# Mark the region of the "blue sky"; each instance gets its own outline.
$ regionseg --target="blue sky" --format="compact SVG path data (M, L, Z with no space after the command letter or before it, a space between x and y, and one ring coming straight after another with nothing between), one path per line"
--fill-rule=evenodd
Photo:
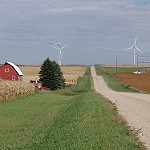
M9 61L13 62L16 64L24 64L39 65L48 57L52 60L57 61L57 51L51 47L48 43L61 41L63 46L68 43L70 45L63 50L63 57L62 64L81 64L85 65L94 64L107 64L111 65L115 64L116 57L118 57L119 64L133 64L133 51L124 51L125 48L132 46L135 36L138 36L137 45L143 52L145 56L150 56L150 1L130 0L123 1L121 0L85 0L87 1L79 0L12 0L14 1L7 0L0 0L0 54L0 64ZM140 55L142 54L138 53L136 54Z
M149 5L150 3L150 1L140 1L135 4L139 5Z

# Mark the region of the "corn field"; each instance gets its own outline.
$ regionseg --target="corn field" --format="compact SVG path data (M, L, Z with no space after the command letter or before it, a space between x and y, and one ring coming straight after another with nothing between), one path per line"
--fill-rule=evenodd
M64 75L65 81L65 86L71 87L69 86L75 86L77 83L78 75Z
M75 86L77 83L77 79L65 79L65 86L69 86L67 87L71 86Z
M0 83L0 102L2 102L18 98L23 96L30 95L35 93L35 90L33 85L29 83L25 83L17 81L7 81L1 80Z

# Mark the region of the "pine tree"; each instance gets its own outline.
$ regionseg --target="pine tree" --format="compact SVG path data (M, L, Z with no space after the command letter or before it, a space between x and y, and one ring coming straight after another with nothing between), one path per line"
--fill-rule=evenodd
M51 59L47 58L43 63L41 67L41 69L39 73L40 81L42 82L42 86L46 86L52 90L55 90L59 88L63 88L65 87L65 83L64 83L65 81L62 74L61 70L58 64L54 61L53 62L49 60Z
M57 86L57 88L60 88L61 89L65 87L65 81L62 73L61 70L60 66L54 61L53 62L53 66L55 69L55 76L57 76L55 82Z

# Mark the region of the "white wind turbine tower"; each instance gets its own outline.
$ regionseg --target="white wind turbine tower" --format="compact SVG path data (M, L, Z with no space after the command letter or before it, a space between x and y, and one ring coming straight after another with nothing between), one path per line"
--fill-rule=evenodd
M134 66L135 64L135 52L137 49L140 53L144 54L143 53L136 45L137 37L135 37L134 45L129 48L128 48L124 50L129 50L133 48L134 48Z
M58 50L58 63L61 67L62 61L62 49L63 49L67 46L69 45L67 44L64 46L61 45L61 42L57 42L59 43L48 43L51 44L52 47ZM57 46L58 47L55 46L56 44Z

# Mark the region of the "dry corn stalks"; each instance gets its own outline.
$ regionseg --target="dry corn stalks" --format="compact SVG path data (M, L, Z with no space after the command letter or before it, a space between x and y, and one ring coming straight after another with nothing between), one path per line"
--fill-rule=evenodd
M75 86L77 83L78 76L76 75L64 75L65 81L65 85L68 86Z
M29 83L25 83L17 81L7 81L3 80L1 81L0 82L0 102L2 102L10 100L24 96L34 94L35 90L33 85Z

